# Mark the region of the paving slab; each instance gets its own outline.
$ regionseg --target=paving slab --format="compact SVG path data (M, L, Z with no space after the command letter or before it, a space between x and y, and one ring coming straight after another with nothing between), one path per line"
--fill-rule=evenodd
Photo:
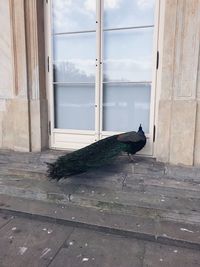
M135 239L125 238L109 234L105 234L95 231L79 229L76 228L50 265L50 267L55 267L70 266L77 267L81 266L94 267L109 267L113 266L118 267L134 267L132 266L141 267L158 267L162 266L171 267L195 267L199 266L200 260L200 255L198 252L189 249L179 248L171 246L161 245Z
M0 229L6 225L12 218L13 216L6 215L4 214L0 214ZM0 205L1 207L1 202Z
M143 263L142 267L199 267L200 265L200 253L194 250L182 248L179 248L171 246L162 245L146 242L145 246L145 250Z
M135 240L131 239L127 239L117 236L95 232L90 230L75 229L75 230L70 237L58 254L54 261L50 265L50 267L67 266L71 266L76 267L80 266L95 267L109 267L114 266L116 267L121 266L126 267L135 266L140 267L142 262L143 252L142 246L142 242Z
M96 267L108 267L112 266L119 267L131 267L135 266L140 267L158 267L162 266L169 267L195 267L199 266L200 258L200 254L198 250L193 250L175 246L170 246L137 239L129 237L125 237L108 233L104 233L97 230L65 226L55 223L42 222L33 218L29 219L20 217L12 217L8 223L1 228L0 233L1 237L0 242L0 267L7 267L40 266L61 267L70 266L77 267L81 266ZM7 216L1 213L0 216Z
M43 222L21 218L14 218L6 225L0 230L0 266L4 267L41 266L47 266L52 260L62 245L72 232L72 228L70 227L52 224L45 222Z

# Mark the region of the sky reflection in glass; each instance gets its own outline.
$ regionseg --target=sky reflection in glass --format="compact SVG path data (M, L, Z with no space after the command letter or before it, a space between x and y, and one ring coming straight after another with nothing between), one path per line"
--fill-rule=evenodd
M126 30L108 31L104 32L104 81L131 81L135 82L142 81L151 81L152 75L152 68L153 34L153 29L151 28L143 29L136 29Z
M96 46L95 33L80 33L76 34L60 35L54 36L53 42L54 46L53 55L54 53L54 81L59 82L95 82L95 60Z
M125 27L142 26L153 25L154 23L154 10L155 0L104 0L104 28L118 28Z
M96 26L96 0L53 0L52 3L53 3L52 8L53 6L53 32L55 33L68 32L87 30L95 30Z

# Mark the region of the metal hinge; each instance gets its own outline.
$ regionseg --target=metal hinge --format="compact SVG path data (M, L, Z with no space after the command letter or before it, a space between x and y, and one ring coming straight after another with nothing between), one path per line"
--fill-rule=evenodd
M160 68L159 67L159 51L157 51L157 56L156 65L156 69Z
M156 129L156 126L154 124L153 131L153 142L155 142Z
M48 132L50 136L51 134L51 121L49 121L48 126Z
M49 55L47 58L47 70L49 73Z

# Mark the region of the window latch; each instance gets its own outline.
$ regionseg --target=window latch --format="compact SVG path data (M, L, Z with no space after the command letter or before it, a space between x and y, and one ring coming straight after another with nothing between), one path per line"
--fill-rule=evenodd
M47 70L49 73L49 55L47 58Z
M157 56L156 65L156 69L160 68L159 67L159 51L157 51Z

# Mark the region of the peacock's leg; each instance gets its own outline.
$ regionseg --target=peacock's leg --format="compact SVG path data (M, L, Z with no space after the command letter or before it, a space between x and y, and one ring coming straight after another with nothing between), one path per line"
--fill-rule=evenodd
M127 152L129 159L129 161L133 163L136 162L135 159L132 154L128 153Z

